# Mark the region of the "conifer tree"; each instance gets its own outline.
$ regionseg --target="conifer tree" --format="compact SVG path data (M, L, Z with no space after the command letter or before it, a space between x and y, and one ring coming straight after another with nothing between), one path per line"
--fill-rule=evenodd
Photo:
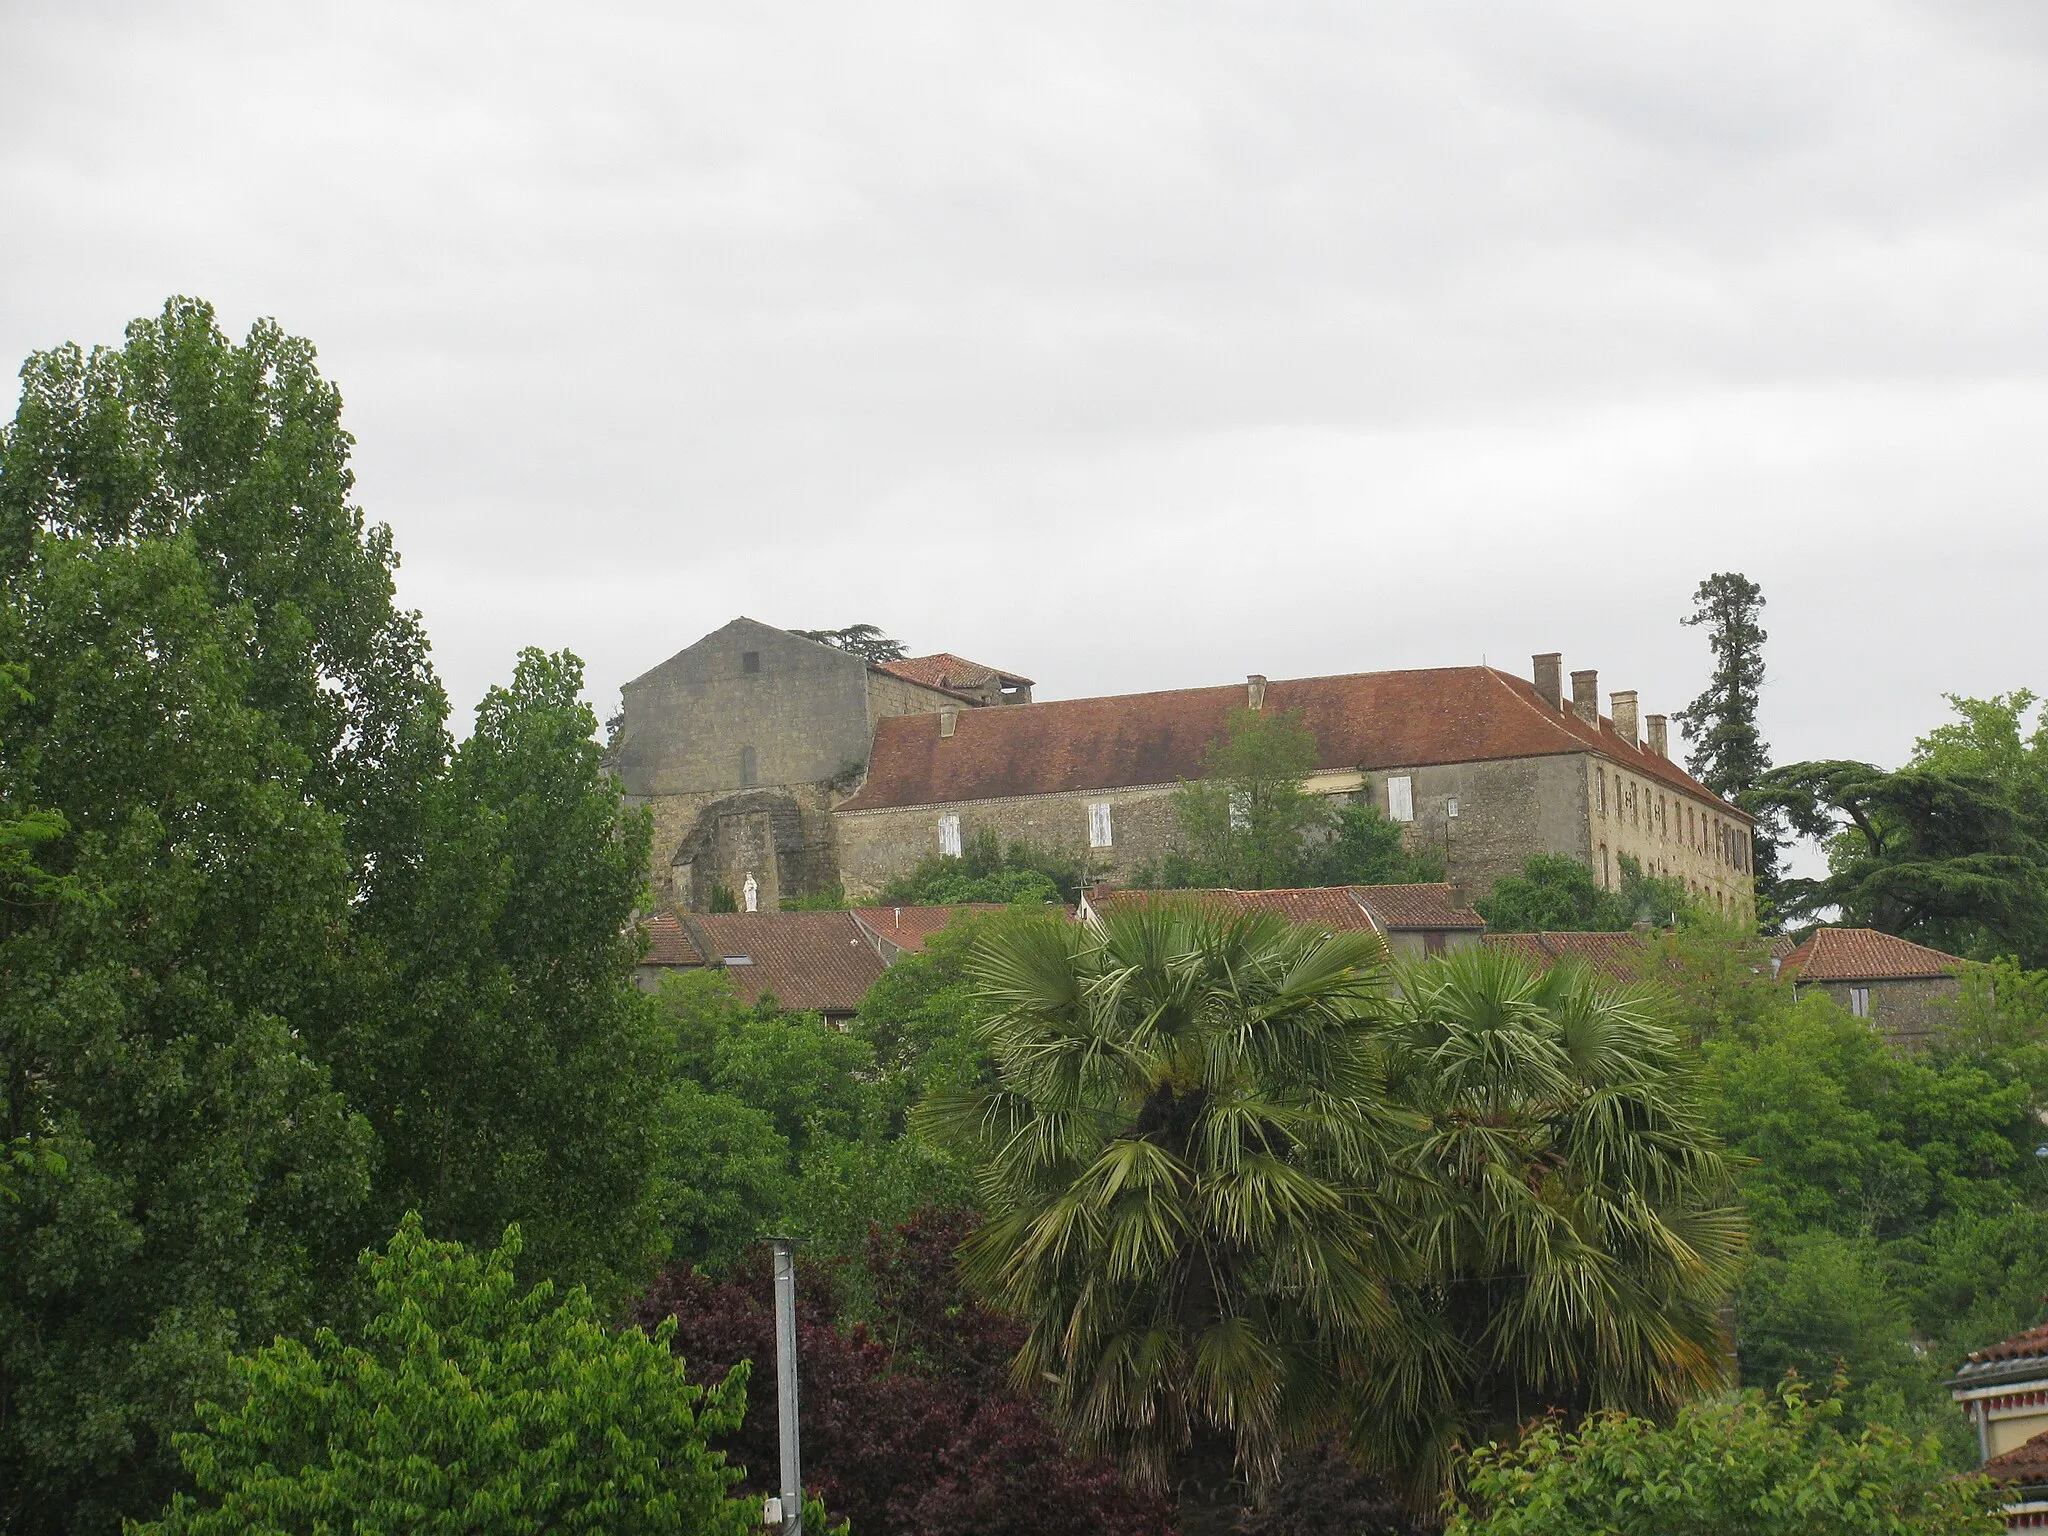
M1777 880L1781 836L1774 810L1750 804L1750 797L1771 766L1769 749L1756 718L1766 672L1762 649L1768 637L1759 620L1765 600L1759 586L1739 572L1721 572L1704 579L1695 592L1693 613L1680 621L1688 627L1706 627L1715 665L1707 688L1676 718L1691 749L1687 768L1707 787L1757 818L1753 842L1754 879L1761 910L1766 910Z

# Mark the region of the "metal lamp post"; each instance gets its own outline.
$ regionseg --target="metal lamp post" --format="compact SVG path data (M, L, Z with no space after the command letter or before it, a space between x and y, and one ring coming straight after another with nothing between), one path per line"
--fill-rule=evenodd
M794 1259L794 1242L786 1238L775 1238L771 1241L776 1318L776 1352L780 1461L780 1493L778 1504L781 1536L802 1536L802 1491L799 1434Z

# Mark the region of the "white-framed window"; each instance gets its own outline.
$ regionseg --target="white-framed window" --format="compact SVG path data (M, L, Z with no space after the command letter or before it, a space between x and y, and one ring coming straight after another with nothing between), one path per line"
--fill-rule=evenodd
M1871 1017L1870 992L1868 987L1851 987L1849 990L1850 1010L1854 1017L1867 1019Z
M1406 775L1389 777L1386 781L1389 820L1396 822L1414 822L1414 811L1412 778Z
M1112 807L1110 802L1092 802L1088 807L1089 847L1094 848L1110 848L1113 843Z
M943 815L938 820L937 826L939 849L942 856L956 858L962 856L960 821L958 815Z

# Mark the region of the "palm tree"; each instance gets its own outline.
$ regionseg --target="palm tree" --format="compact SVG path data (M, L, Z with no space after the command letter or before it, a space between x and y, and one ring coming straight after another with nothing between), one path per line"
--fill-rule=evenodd
M1219 1518L1232 1476L1269 1473L1282 1451L1338 1429L1354 1372L1395 1348L1386 1334L1402 1322L1387 1282L1401 1267L1386 1221L1384 1192L1393 1155L1421 1126L1387 1099L1385 1046L1391 1007L1385 951L1375 936L1293 928L1272 915L1228 916L1182 901L1111 913L1097 929L1056 922L1015 927L988 940L970 967L984 1007L993 1081L926 1104L925 1127L967 1151L977 1169L986 1222L961 1252L968 1282L1029 1329L1014 1368L1019 1385L1044 1392L1057 1419L1081 1446L1113 1453L1141 1485L1179 1489L1185 1530Z
M1429 1122L1401 1156L1422 1278L1397 1290L1407 1321L1401 1355L1384 1358L1360 1395L1353 1447L1425 1485L1440 1486L1456 1453L1547 1409L1620 1408L1654 1415L1722 1382L1727 1354L1719 1317L1744 1240L1744 1221L1732 1207L1730 1170L1705 1120L1690 1051L1647 987L1607 987L1576 963L1537 974L1512 954L1476 948L1433 960L1401 976L1397 1089Z

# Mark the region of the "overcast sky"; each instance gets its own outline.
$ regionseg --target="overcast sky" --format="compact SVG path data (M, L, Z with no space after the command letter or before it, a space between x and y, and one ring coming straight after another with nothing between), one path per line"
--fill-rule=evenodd
M1735 568L1764 585L1770 634L1766 728L1778 755L1899 759L1944 710L1939 694L2048 685L2048 265L2048 5L2038 0L1782 0L1175 4L116 5L0 3L0 355L105 340L176 292L211 299L234 334L264 314L313 339L346 398L364 508L396 530L404 600L421 608L463 717L523 644L575 649L603 715L623 682L738 613L801 628L874 621L918 651L949 649L1034 676L1049 697L1486 659L1521 672L1544 649L1673 711L1703 683L1704 640L1678 623L1701 576Z

